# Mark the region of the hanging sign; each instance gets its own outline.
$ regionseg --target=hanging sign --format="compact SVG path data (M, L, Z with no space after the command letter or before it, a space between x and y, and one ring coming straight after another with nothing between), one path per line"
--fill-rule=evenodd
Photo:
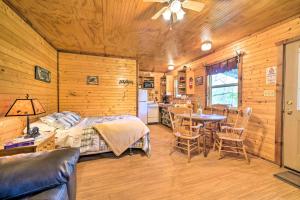
M128 86L129 84L133 85L134 83L132 80L124 79L123 80L119 80L119 85L123 85Z
M277 72L277 67L275 66L271 66L273 67L268 67L266 70L266 84L268 85L272 85L276 84Z

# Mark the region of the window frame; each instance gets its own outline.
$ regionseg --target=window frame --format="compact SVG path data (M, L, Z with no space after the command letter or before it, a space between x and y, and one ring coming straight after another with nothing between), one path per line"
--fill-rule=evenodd
M239 97L240 96L239 93L239 83L240 81L238 77L238 82L236 83L224 84L213 86L212 85L212 75L207 75L207 90L208 92L207 99L206 103L207 102L206 106L209 107L212 105L212 89L217 88L221 88L237 86L238 88L238 92L237 107L231 107L234 108L238 108L240 106Z
M242 89L243 83L242 72L243 66L242 68L243 59L243 55L245 54L240 54L238 60L239 58L238 64L237 62L238 76L238 104L236 109L238 110L239 109L242 107L242 100L243 96ZM205 72L206 81L205 82L205 106L209 108L210 106L211 108L211 101L210 99L212 94L211 93L211 89L210 91L209 85L211 85L210 79L211 79L209 75ZM234 106L233 108L235 109ZM230 85L229 83L228 85Z

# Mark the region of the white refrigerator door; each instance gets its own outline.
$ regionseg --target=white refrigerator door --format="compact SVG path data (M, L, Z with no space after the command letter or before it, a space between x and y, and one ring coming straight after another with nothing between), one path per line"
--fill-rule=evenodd
M138 114L139 119L141 119L146 125L147 123L147 103L145 102L139 102L138 109L139 109Z
M146 90L139 89L139 94L138 101L141 102L146 102L148 99L148 91Z

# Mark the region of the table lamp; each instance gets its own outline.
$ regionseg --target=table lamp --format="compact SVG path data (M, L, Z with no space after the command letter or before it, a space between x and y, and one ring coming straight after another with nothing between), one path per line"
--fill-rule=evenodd
M27 136L25 137L31 137L31 133L29 120L29 116L33 116L41 114L46 112L41 104L37 99L33 99L29 98L29 95L27 94L25 99L16 99L8 111L5 115L5 117L16 116L26 116L27 118Z

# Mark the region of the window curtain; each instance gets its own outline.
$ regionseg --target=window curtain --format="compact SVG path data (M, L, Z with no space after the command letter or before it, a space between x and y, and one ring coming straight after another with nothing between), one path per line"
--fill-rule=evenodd
M230 71L236 69L237 69L239 60L238 56L231 58L224 61L212 64L206 66L206 71L207 75L213 75Z

